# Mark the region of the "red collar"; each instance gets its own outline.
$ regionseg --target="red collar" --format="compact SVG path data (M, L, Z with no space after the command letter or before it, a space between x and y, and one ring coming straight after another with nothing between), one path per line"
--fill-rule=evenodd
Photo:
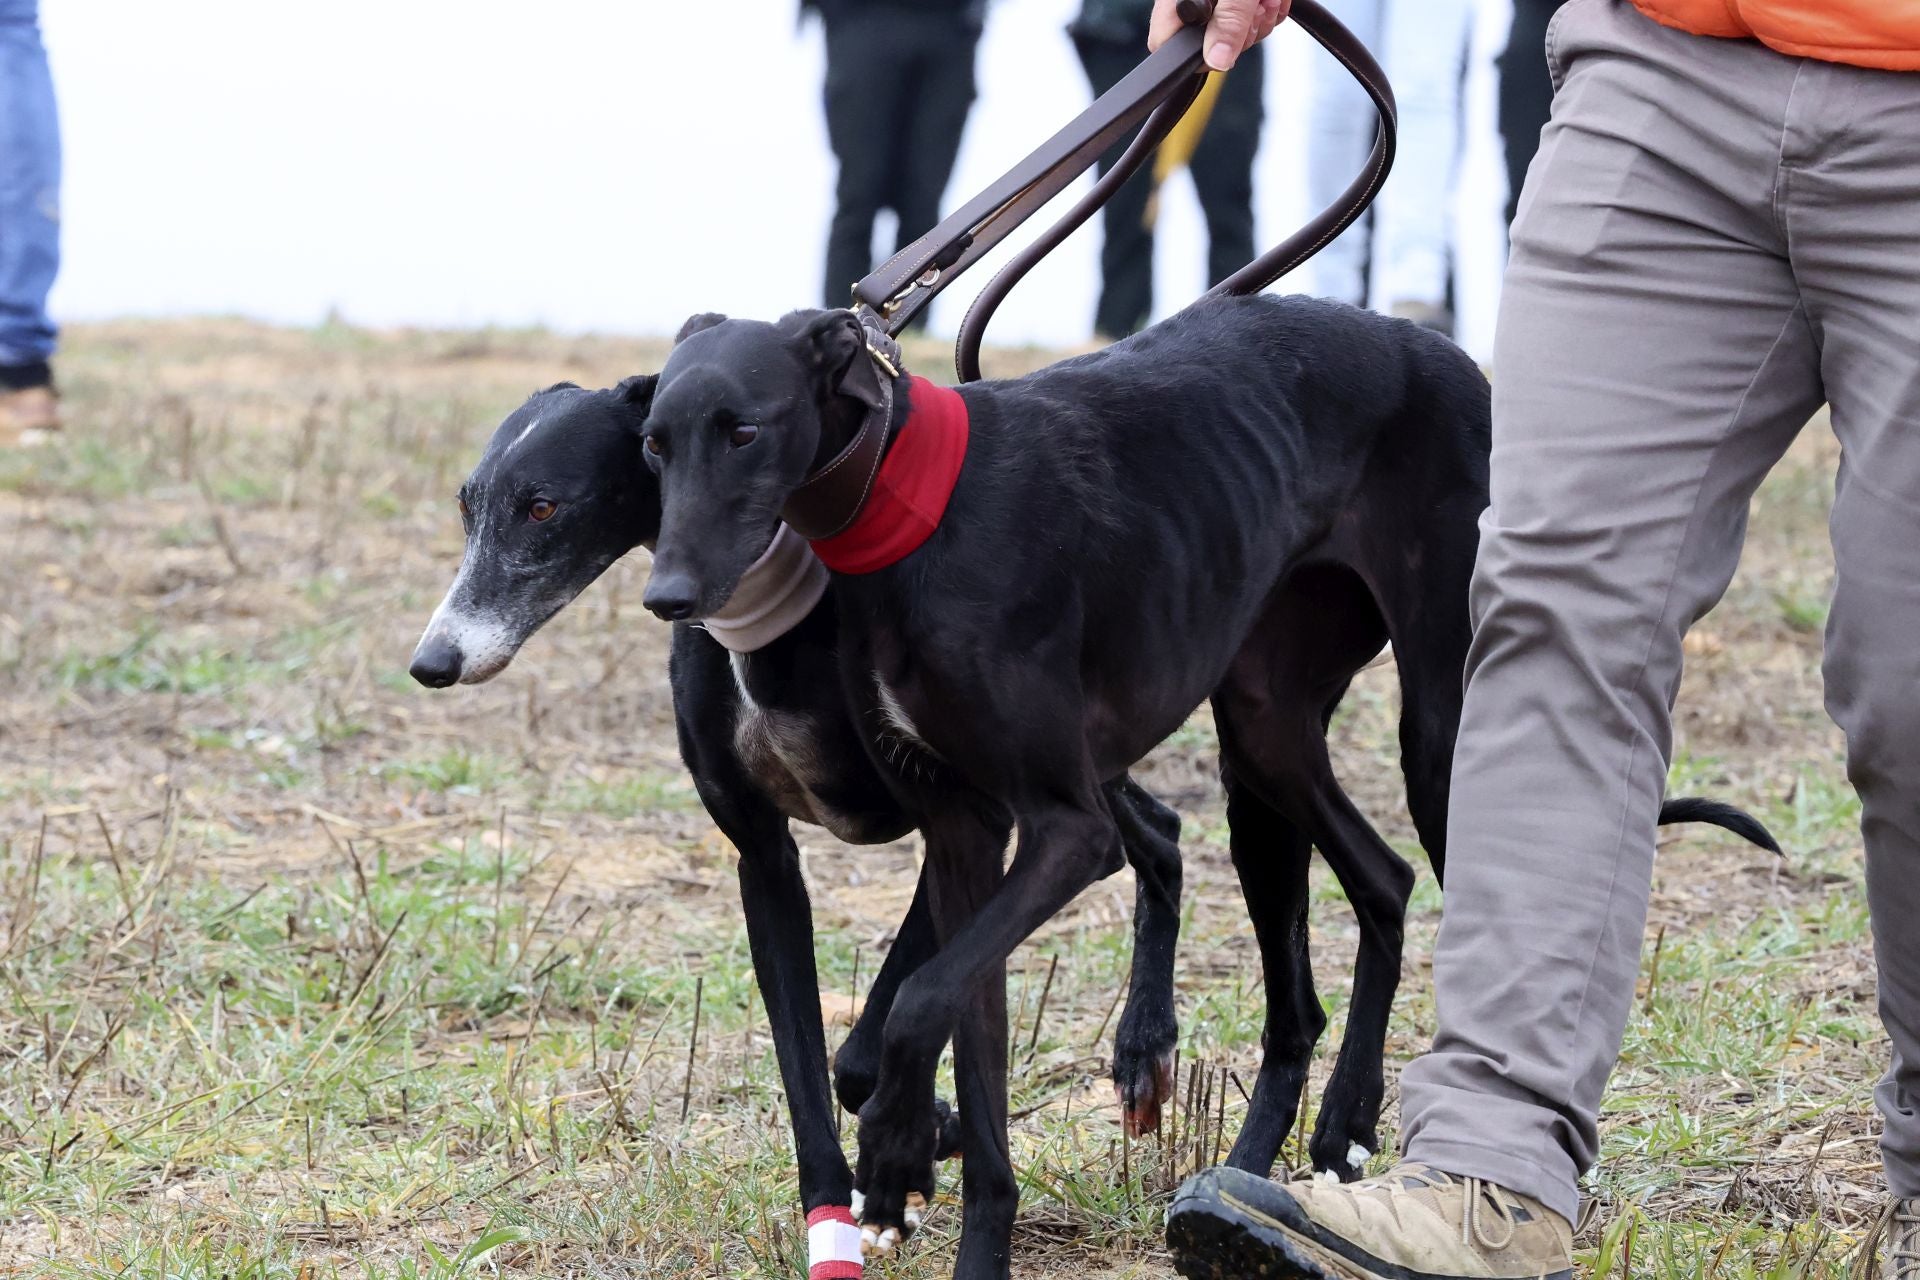
M833 572L863 575L893 565L919 548L932 535L944 514L965 459L969 433L966 401L955 391L915 376L909 378L909 415L897 432L874 480L871 493L851 524L839 534L810 543L818 556Z

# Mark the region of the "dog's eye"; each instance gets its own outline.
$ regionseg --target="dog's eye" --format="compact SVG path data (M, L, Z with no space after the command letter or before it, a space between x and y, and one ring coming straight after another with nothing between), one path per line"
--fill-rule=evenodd
M735 426L730 433L730 445L735 448L743 448L753 443L759 433L759 427L751 424L741 424Z
M649 434L644 439L644 444L647 452L657 457L662 454L663 449L658 436Z
M471 512L468 502L464 496L457 497L457 502L459 513L463 521L470 520L471 516Z
M543 499L536 499L530 506L528 512L530 520L537 522L544 522L552 517L557 511L557 504L549 500Z

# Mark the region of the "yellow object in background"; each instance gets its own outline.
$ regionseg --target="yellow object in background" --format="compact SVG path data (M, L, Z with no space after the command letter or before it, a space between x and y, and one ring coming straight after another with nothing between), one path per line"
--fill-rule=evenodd
M1143 220L1146 227L1152 228L1157 220L1159 187L1171 176L1189 163L1205 131L1225 80L1225 72L1208 72L1205 82L1191 107L1168 135L1155 153L1152 171L1154 194L1147 205Z

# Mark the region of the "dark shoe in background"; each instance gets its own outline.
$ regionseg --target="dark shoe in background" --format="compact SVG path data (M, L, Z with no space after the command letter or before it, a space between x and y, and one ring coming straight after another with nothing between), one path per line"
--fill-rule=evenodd
M62 427L57 394L52 386L51 371L44 362L23 366L0 366L0 447L30 447L44 443Z

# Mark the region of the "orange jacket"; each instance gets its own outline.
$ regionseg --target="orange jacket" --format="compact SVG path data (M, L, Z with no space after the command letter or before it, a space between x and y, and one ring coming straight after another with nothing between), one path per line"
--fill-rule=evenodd
M1641 13L1665 25L1707 36L1756 38L1782 53L1879 69L1920 71L1920 0L1632 0Z

